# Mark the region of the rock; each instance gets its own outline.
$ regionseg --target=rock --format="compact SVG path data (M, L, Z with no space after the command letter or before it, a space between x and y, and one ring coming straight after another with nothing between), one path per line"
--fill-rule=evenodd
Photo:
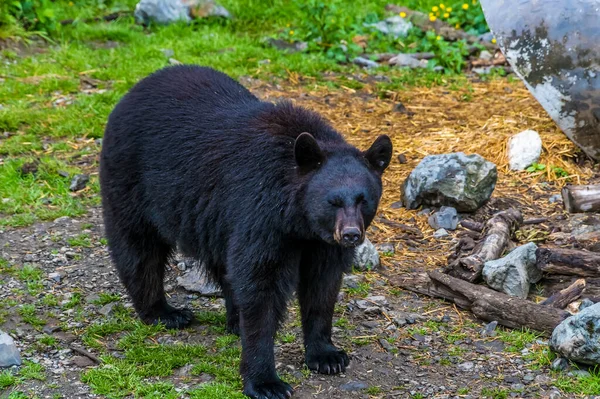
M459 363L458 368L462 371L471 371L473 368L474 370L474 363L472 362L465 362L460 364Z
M595 303L591 300L588 298L584 298L581 302L578 309L580 311L584 309L594 305Z
M386 351L391 352L395 350L396 348L385 339L381 338L379 340L380 345L386 350Z
M393 209L399 209L403 207L402 201L397 201L393 203L389 206Z
M174 56L174 50L170 49L161 49L162 54L167 58L170 58Z
M395 250L395 247L393 243L383 243L375 245L378 252L388 255L394 254Z
M169 58L168 61L169 64L172 65L182 65L184 64L180 61L174 58Z
M182 261L183 262L178 262L177 264L177 268L181 271L185 271L187 267L186 262Z
M456 209L452 207L442 206L440 209L428 218L429 225L434 229L439 230L437 229L456 230L458 223L458 215Z
M394 65L399 67L420 68L427 68L428 62L427 60L419 60L408 54L400 53L395 56L391 58L388 62L390 65Z
M13 339L6 333L0 330L0 369L13 366L20 366L22 362L19 351Z
M285 40L271 38L267 40L267 43L276 48L282 50L292 53L304 51L308 48L308 43L299 41L291 43Z
M485 50L481 51L481 52L479 56L479 59L487 61L491 61L493 57L493 56L489 51Z
M96 302L100 300L100 296L96 293L94 293L87 295L85 298L86 303L92 303Z
M360 284L366 281L366 279L364 275L356 274L353 274L349 275L345 275L343 278L342 286L345 288L355 289L359 287Z
M194 18L217 17L231 18L231 14L223 7L212 0L142 0L136 5L134 16L137 23L147 25L151 22L162 24L167 24L179 21L189 22Z
M555 328L550 339L550 347L556 352L570 360L586 364L594 365L600 363L600 303L588 307L576 314L566 319Z
M542 147L542 142L538 132L531 130L525 130L511 137L508 143L508 150L509 166L511 170L525 170L525 169L538 161L541 155Z
M443 238L449 236L449 235L448 231L442 228L437 230L436 230L433 235L434 238Z
M76 356L72 358L72 363L79 367L84 368L90 367L96 365L94 361L89 358L85 356Z
M386 306L389 304L388 303L387 299L383 296L370 296L365 298L365 301L369 302L378 306Z
M222 293L220 287L208 280L205 274L201 269L196 267L190 269L180 277L177 277L177 284L189 291L196 292L203 296L215 297L222 297Z
M376 62L372 60L362 57L357 57L353 59L353 63L359 66L369 68L374 68L379 66L380 65Z
M62 277L61 273L57 272L53 272L48 275L48 278L60 284Z
M572 374L570 375L578 377L583 378L590 377L591 375L589 371L585 370L581 370L577 369L578 370L573 370L568 374Z
M69 189L74 192L84 189L89 181L89 175L85 174L78 174L73 177Z
M549 203L553 203L562 202L562 195L560 194L554 194L556 195L552 195L549 199Z
M399 154L397 158L398 158L398 162L401 164L406 164L408 161L406 156L404 153L400 153L402 154ZM401 106L405 108L403 109L406 109L403 104L399 103L401 104L396 104L396 106L395 105L394 110L396 110L396 108L398 105L403 105Z
M491 43L494 38L494 36L492 32L486 32L486 33L479 35L478 38L479 41L485 43Z
M343 391L350 392L362 390L368 388L368 386L366 383L359 381L351 381L341 385L340 388Z
M395 38L406 37L409 31L413 26L411 22L399 16L392 16L376 23L370 24L365 23L364 26L373 28L384 34L392 36Z
M411 173L402 186L402 201L408 209L415 209L422 205L437 206L451 206L460 212L473 212L483 205L491 196L497 180L497 169L495 165L476 154L467 156L463 153L452 153L448 154L426 156Z
M548 399L558 399L562 397L562 396L559 390L553 389L550 393L548 397Z
M536 375L533 381L537 384L542 385L547 385L552 383L552 378L547 375L541 374L537 375Z
M117 304L116 302L112 302L105 305L97 311L101 314L107 317L112 316L114 313L114 308Z
M537 246L533 243L529 243L516 248L506 256L499 259L486 262L483 269L483 277L487 284L492 288L510 295L525 299L528 295L531 283L536 283L541 279L542 275L541 271L536 266L536 254Z
M62 329L60 326L56 325L47 325L43 327L42 332L49 335L62 330Z
M380 260L379 255L375 247L367 237L363 243L356 247L355 252L353 266L355 269L361 271L374 270L378 268L380 264Z
M495 331L498 324L498 322L497 321L493 321L489 323L481 330L481 336L484 337L492 337L496 336L497 332Z

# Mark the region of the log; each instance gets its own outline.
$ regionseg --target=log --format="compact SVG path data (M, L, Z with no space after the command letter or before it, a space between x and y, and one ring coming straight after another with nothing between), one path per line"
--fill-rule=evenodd
M470 282L474 282L480 279L484 263L488 261L500 258L510 242L511 237L521 224L523 219L520 211L514 208L496 213L493 217L486 222L482 233L484 237L482 241L475 247L471 255L459 258L452 262L444 271L450 275Z
M562 189L562 196L565 209L570 213L592 212L596 212L600 211L600 185L574 185L570 186L567 186Z
M559 291L553 294L547 299L540 303L540 305L552 306L559 309L563 309L572 302L580 298L586 286L586 282L585 279L578 279L572 284L566 288Z
M396 278L389 279L392 284L416 293L445 299L454 303L463 309L470 310L480 319L487 321L496 321L501 325L516 329L529 328L549 335L560 322L571 315L567 311L550 306L540 305L527 300L509 296L480 285L473 284L437 271L412 277Z
M499 48L495 43L480 42L478 37L467 33L461 30L456 29L447 23L438 19L434 21L430 21L428 14L413 10L405 7L392 4L388 4L385 8L387 11L391 11L397 14L402 13L406 13L407 18L413 23L413 25L424 31L433 30L439 35L450 41L464 40L470 44L479 44L494 52Z
M543 286L543 290L542 295L550 297L553 294L568 287L580 278L576 276L550 275L545 275L541 283ZM585 278L586 284L585 291L581 298L600 298L600 278ZM597 302L599 301L595 300L593 301Z
M536 266L545 273L554 274L587 277L600 277L600 254L576 249L556 248L538 248L536 252Z
M484 227L484 224L482 223L470 220L461 220L460 225L466 229L477 232L479 233L483 231Z

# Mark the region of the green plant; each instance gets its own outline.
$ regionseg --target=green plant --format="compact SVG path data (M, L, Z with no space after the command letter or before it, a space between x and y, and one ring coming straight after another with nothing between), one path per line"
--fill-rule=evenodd
M25 31L34 32L42 35L55 33L60 25L56 17L52 1L48 0L9 0L4 2L0 7L0 27L11 25L19 24Z
M429 16L431 20L439 19L451 25L456 29L461 29L472 35L478 35L489 31L485 19L482 9L476 0L466 0L464 1L452 1L432 6Z
M546 170L546 166L545 164L533 163L532 165L527 168L526 169L527 172L532 173L541 172Z

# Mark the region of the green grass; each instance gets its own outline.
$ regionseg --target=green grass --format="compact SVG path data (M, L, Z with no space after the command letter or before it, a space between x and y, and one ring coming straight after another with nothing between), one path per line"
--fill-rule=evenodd
M89 235L90 234L85 233L74 237L68 238L67 241L68 244L73 247L84 247L88 248L92 246L91 239Z
M0 170L0 225L23 226L40 219L49 220L62 216L80 216L90 206L99 204L96 155L100 147L94 140L101 137L109 113L126 91L140 79L169 64L163 49L173 50L173 57L181 62L212 66L238 78L243 75L271 80L293 76L311 77L309 82L324 86L337 87L354 85L358 90L362 84L342 76L360 70L351 64L339 64L337 55L315 42L314 31L321 29L338 49L340 39L351 43L353 35L360 33L364 22L384 18L387 0L334 0L330 2L273 0L257 1L226 0L222 2L236 17L231 21L201 20L188 25L183 23L145 28L134 24L130 15L111 22L84 23L84 19L117 11L132 11L137 0L77 1L71 6L66 2L52 2L44 0L42 9L51 10L55 18L21 17L38 29L46 29L54 44L40 51L24 49L24 53L10 48L0 51L0 75L5 79L0 86L0 132L8 132L8 137L0 140L0 157L4 158ZM415 85L452 84L465 85L465 79L457 75L446 75L426 70L409 72L382 66L376 73L385 74L389 81L377 83L375 90L382 96ZM308 52L289 54L264 43L266 38L287 36L294 29L312 43ZM402 51L407 45L370 33L370 51ZM32 36L10 18L0 24L0 37L24 35L29 42ZM90 173L91 178L87 188L77 193L68 191L72 176L78 173ZM413 0L404 3L410 7L428 12L436 2ZM443 53L442 42L416 36L419 46L434 45L433 50ZM68 240L70 245L87 247L92 243L84 234ZM54 20L76 18L76 23L59 28ZM96 87L84 92L81 79L93 79ZM341 73L336 79L323 79L323 72ZM34 173L22 171L23 164L36 164ZM448 4L459 10L462 1L451 0ZM321 17L332 16L335 21L322 22ZM88 164L81 167L83 158Z
M532 344L542 336L532 331L527 329L520 330L500 330L498 333L498 338L508 345L507 346L506 351L511 352L521 352L528 345Z

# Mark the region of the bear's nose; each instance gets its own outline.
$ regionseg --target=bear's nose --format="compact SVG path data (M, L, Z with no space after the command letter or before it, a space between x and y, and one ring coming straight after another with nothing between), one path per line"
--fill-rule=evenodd
M361 233L359 229L355 227L347 227L343 229L342 234L343 244L348 246L352 246L357 244L360 239L361 235Z

